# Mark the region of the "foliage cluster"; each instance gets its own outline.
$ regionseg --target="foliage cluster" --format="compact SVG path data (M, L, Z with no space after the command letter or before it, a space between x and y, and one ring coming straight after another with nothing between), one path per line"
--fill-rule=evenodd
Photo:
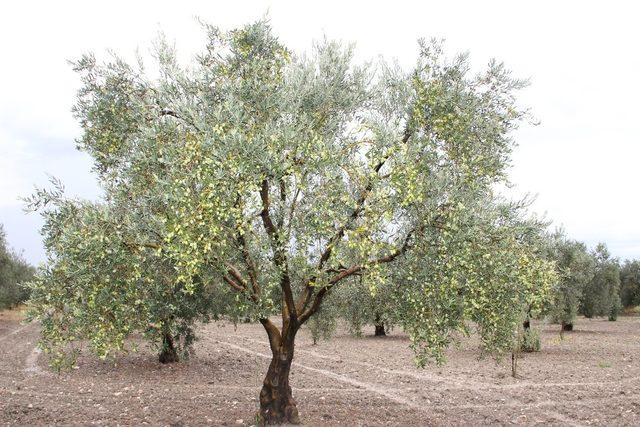
M538 330L531 328L526 328L523 333L520 342L520 350L524 352L537 352L541 350L541 345L540 334Z

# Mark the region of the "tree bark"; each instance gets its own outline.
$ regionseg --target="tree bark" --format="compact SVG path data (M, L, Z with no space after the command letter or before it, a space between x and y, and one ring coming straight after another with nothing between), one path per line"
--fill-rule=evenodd
M260 408L259 415L260 425L273 424L281 424L285 423L296 424L300 423L299 416L295 400L293 399L292 392L289 382L289 377L294 351L294 342L292 337L290 341L272 350L273 356L260 393Z
M383 323L376 323L375 326L375 336L379 337L383 336L387 336L386 335L385 327Z
M169 363L174 363L179 361L179 356L175 347L173 338L170 333L164 333L162 347L159 356L159 362L164 364Z
M376 314L375 319L374 325L375 327L375 336L378 337L382 336L386 336L386 333L384 323L381 318L380 314Z

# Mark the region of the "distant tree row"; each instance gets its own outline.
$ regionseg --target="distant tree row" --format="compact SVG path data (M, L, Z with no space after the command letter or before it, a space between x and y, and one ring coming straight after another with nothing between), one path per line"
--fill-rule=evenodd
M11 308L27 300L29 296L29 290L20 284L28 280L33 276L35 269L30 265L17 253L11 250L7 245L6 236L3 226L0 223L0 309Z
M539 227L538 245L547 260L556 263L557 279L552 288L550 297L534 317L546 317L553 323L561 324L561 331L572 331L575 318L580 314L587 318L606 317L611 321L615 321L622 309L640 305L640 260L628 260L623 263L612 257L604 243L600 243L591 251L584 243L568 238L562 230L547 234ZM370 326L376 336L384 336L389 329L402 323L404 316L396 310L396 305L392 302L398 298L401 287L394 285L392 281L377 286L375 292L368 292L366 283L360 278L357 286L348 289L333 306L331 310L324 310L309 324L314 342L321 338L328 338L336 326L338 317L347 321L350 332L360 336L366 326ZM532 314L530 308L525 306L523 316L525 333L529 330Z
M586 244L570 239L559 232L550 238L549 256L556 261L560 279L555 289L555 297L550 307L549 313L554 321L561 324L562 330L572 330L574 321L577 314L581 314L588 318L606 316L611 321L615 321L624 306L633 306L633 295L637 295L639 283L637 279L633 281L632 266L637 265L637 261L632 262L628 261L622 267L618 259L612 257L604 243L600 243L591 251L587 250ZM621 279L624 275L626 279L625 298L621 299L622 292Z

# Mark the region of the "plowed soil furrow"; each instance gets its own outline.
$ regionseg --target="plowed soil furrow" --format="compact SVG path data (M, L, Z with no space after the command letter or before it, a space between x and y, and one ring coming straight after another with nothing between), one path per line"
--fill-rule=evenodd
M473 338L463 338L459 347L448 351L448 365L416 369L406 336L396 332L383 339L351 337L342 330L330 341L313 346L306 331L300 332L291 377L292 386L304 424L312 426L349 425L363 426L486 425L640 425L640 318L622 318L619 322L579 319L575 331L559 341L556 326L542 324L543 352L523 356L518 379L511 378L509 363L499 364L489 358L479 359L478 342ZM112 361L102 361L84 352L79 359L78 368L58 375L48 370L46 356L37 349L38 325L22 325L15 317L7 318L0 315L0 425L251 425L258 405L258 393L271 356L261 325L243 324L237 326L205 325L199 328L195 355L188 361L171 365L158 364L154 351L142 345L140 353L130 353Z

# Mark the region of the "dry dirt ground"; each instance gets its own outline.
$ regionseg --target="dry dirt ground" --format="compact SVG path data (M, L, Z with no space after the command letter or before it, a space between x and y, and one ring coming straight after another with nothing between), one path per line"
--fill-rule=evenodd
M543 352L525 355L519 364L521 379L510 378L510 363L497 364L491 359L478 359L477 342L473 338L463 340L462 345L448 352L448 364L442 367L430 366L423 370L414 367L406 336L396 332L385 338L355 338L341 332L332 340L313 346L306 330L299 336L291 382L303 424L312 426L345 425L395 425L399 426L515 424L588 425L640 425L640 318L625 317L616 322L580 319L575 330L559 340L556 325L536 325L542 328ZM195 356L187 362L168 366L159 365L150 349L127 355L114 362L101 361L87 355L80 358L78 369L59 375L48 371L46 359L34 346L38 336L38 326L21 324L16 314L0 312L0 425L220 425L253 424L260 384L269 362L269 352L264 333L259 325L242 324L238 326L213 324L200 327Z

